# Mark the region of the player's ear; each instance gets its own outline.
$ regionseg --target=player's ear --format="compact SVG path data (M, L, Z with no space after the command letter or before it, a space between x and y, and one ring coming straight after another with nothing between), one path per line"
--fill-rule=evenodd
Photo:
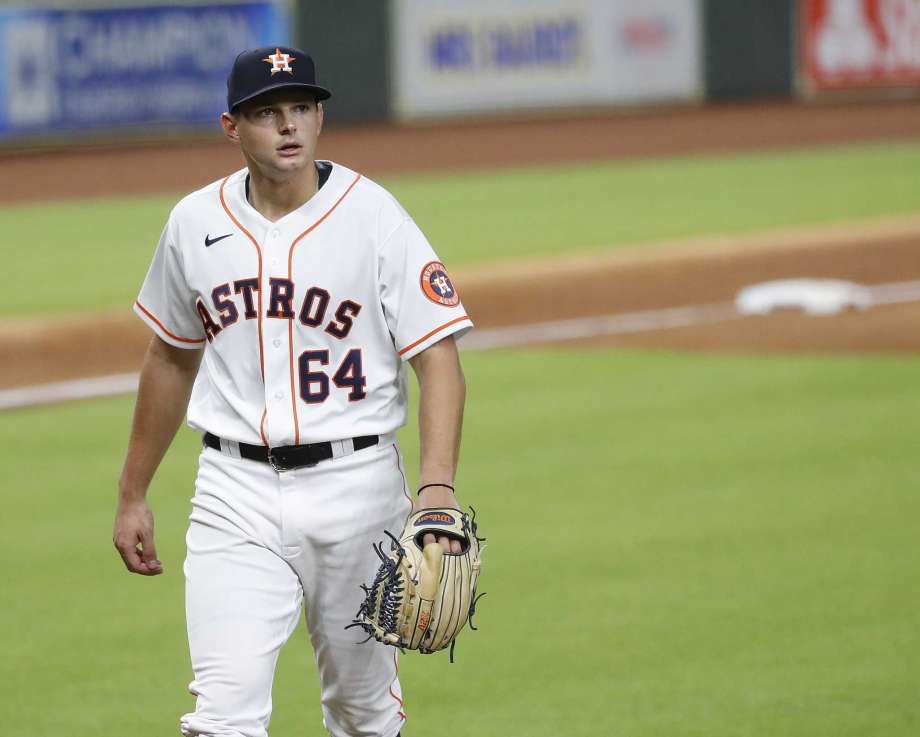
M225 135L232 143L239 143L240 140L237 128L237 115L229 112L221 113L220 122Z
M317 135L321 132L324 118L324 106L322 102L316 101L317 115Z

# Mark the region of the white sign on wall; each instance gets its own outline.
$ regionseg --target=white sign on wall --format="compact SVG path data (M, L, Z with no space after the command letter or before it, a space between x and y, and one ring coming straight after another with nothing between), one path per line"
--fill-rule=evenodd
M393 45L394 109L402 118L588 104L632 103L693 98L702 90L701 20L698 0L410 0L395 0L393 7Z

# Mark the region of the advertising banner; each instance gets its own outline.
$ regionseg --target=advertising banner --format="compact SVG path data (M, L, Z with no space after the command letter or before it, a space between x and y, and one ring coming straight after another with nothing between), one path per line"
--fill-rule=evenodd
M800 66L803 82L808 90L815 91L920 86L920 0L801 0Z
M697 0L439 0L394 0L392 17L394 109L403 118L580 105L635 103L693 98L702 92L701 16Z
M137 127L215 125L217 117L226 107L226 77L235 55L245 48L268 43L284 43L287 25L281 8L270 2L190 5L159 5L88 9L13 9L0 11L0 137L46 137L89 130Z

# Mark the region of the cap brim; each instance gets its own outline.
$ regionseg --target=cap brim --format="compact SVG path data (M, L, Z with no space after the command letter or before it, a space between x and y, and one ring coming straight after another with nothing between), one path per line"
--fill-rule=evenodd
M330 98L332 94L329 90L323 87L306 83L290 81L292 82L277 82L266 86L246 96L232 102L230 106L231 112L241 104L267 92L277 89L294 87L306 89L313 93L314 97L317 101L322 101Z

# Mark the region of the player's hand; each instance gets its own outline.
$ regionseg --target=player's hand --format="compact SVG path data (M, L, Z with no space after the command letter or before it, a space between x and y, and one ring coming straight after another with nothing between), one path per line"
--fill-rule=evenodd
M113 542L129 571L140 575L153 576L163 573L163 566L157 558L154 540L154 521L153 514L146 502L142 500L129 502L119 500L113 531Z
M429 486L421 491L417 496L414 506L413 511L417 511L421 509L442 507L460 509L454 493L451 489L443 486ZM446 552L460 553L462 549L460 541L446 536L440 536L436 538L434 534L430 533L424 536L422 541L424 546L437 541Z

